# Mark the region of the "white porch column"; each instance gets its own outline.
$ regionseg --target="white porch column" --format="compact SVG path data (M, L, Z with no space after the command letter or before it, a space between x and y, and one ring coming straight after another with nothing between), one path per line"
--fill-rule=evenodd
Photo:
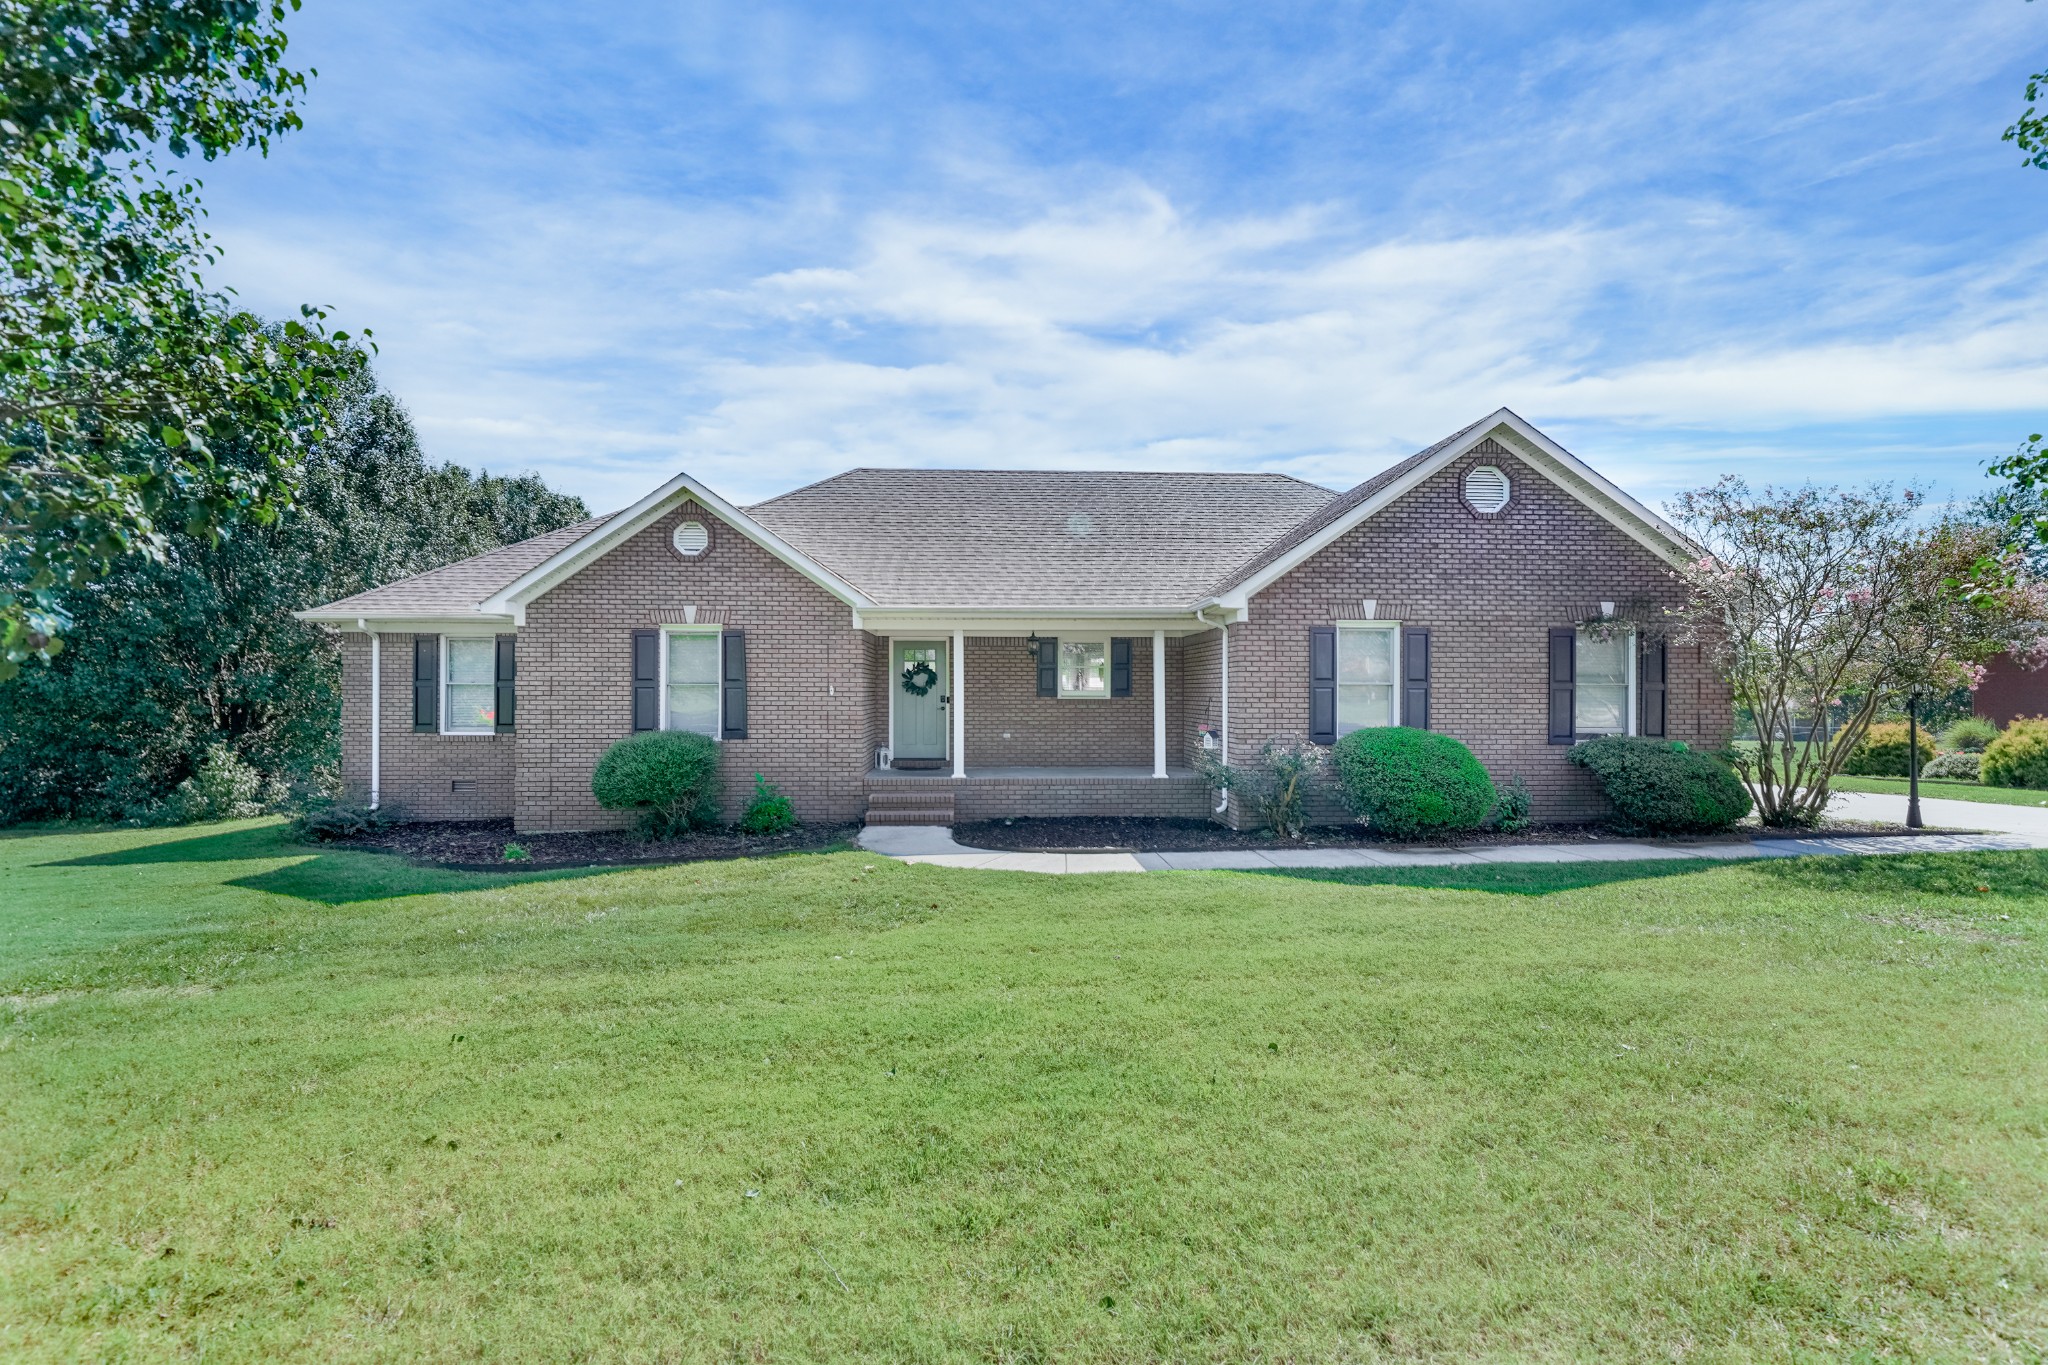
M381 639L379 631L369 631L370 661L369 792L368 806L371 810L379 809L381 794Z
M952 634L952 661L953 681L951 698L952 748L952 777L964 779L964 630L956 629Z
M1154 629L1152 643L1153 686L1152 690L1154 779L1164 779L1167 775L1166 738L1166 697L1165 632L1161 629Z

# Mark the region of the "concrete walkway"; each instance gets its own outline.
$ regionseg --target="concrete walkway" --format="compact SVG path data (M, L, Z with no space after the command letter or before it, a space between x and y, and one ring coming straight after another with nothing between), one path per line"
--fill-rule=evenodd
M1061 874L1177 870L1258 870L1280 868L1410 867L1525 863L1567 863L1695 859L1709 861L1809 856L2000 851L2048 848L2048 809L1924 798L1922 815L1929 825L1984 833L1863 838L1834 838L1605 841L1581 844L1473 844L1438 850L1289 849L1146 853L1007 852L963 846L942 826L879 826L863 829L858 842L869 851L908 862L954 867ZM1848 819L1903 822L1906 802L1903 796L1844 793L1836 797L1830 811Z

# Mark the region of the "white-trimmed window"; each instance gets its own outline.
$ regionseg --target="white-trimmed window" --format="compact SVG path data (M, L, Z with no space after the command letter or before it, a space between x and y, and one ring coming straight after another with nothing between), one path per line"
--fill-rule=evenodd
M1109 666L1109 645L1107 639L1077 640L1062 637L1059 642L1058 689L1059 697L1108 697L1110 693Z
M715 739L721 738L721 631L715 627L707 629L673 629L664 633L662 668L663 729L700 732Z
M1574 644L1574 732L1581 737L1633 733L1634 632L1622 629L1607 631L1578 627Z
M442 636L443 717L442 732L446 734L495 734L496 710L496 666L497 644L495 636Z
M1359 729L1399 724L1399 666L1400 632L1398 621L1336 622L1337 664L1336 691L1336 732L1339 737Z

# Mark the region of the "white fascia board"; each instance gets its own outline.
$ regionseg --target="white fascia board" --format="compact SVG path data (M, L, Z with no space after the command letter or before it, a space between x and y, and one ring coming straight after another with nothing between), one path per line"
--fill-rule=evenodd
M1202 608L1216 607L1242 614L1247 612L1250 598L1333 544L1356 527L1493 436L1508 434L1512 446L1525 461L1598 515L1667 562L1677 564L1690 557L1686 540L1676 529L1507 408L1501 408L1467 434L1277 560L1231 588L1198 604Z
M1064 632L1089 631L1116 634L1148 634L1157 629L1180 635L1214 627L1196 621L1187 607L1156 607L1013 609L923 607L870 609L861 613L861 627L873 633L903 637L950 633L957 628L977 635L1023 635L1033 632L1054 635Z
M461 632L466 628L479 632L508 629L515 625L514 617L476 612L436 615L387 615L321 608L315 608L291 613L299 621L347 630L386 633L422 633Z
M592 533L563 549L477 605L481 613L509 616L523 624L525 606L645 528L686 497L837 598L858 609L871 605L863 594L689 476L679 474Z

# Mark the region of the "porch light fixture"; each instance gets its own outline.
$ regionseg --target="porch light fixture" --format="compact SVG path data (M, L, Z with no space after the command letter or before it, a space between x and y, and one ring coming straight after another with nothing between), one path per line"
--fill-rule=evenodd
M1035 660L1040 656L1042 641L1036 635L1034 630L1028 637L1026 642L1028 655Z

